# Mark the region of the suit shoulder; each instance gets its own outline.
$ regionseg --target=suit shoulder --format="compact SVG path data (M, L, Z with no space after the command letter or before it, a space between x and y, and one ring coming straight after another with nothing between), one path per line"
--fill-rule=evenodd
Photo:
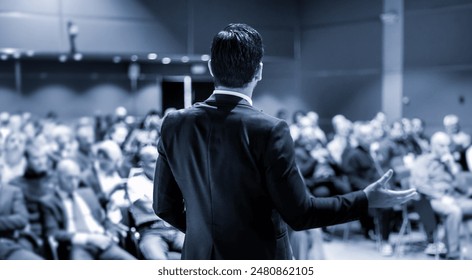
M278 126L286 127L288 130L288 125L285 120L279 119L264 112L255 108L252 108L250 112L251 113L246 114L248 119L252 119L262 126L271 129Z

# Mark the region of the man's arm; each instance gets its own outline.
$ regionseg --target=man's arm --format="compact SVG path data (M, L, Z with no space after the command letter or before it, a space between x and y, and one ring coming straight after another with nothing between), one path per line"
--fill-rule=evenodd
M12 194L12 201L8 201L12 206L12 214L0 214L0 231L10 231L23 229L28 223L28 213L22 193L20 189L15 187L16 188L11 188L13 193Z
M159 154L155 170L153 198L153 208L155 213L162 219L181 231L185 233L186 229L186 217L183 196L168 163L162 137L158 144L158 148Z
M368 204L366 195L362 191L350 193L350 194L328 198L316 198L308 194L302 178L299 173L296 165L292 138L291 140L288 127L285 122L280 122L271 129L264 155L264 162L266 179L268 191L276 208L286 222L295 230L301 230L316 227L320 227L349 221L357 219L361 213L367 212Z
M297 169L294 158L294 151L288 128L285 122L279 122L271 131L266 148L264 162L268 192L276 208L286 222L295 230L300 230L337 224L357 219L361 214L365 214L369 206L374 207L390 207L396 204L402 203L412 198L415 193L415 190L399 191L385 190L384 185L392 175L391 171L376 182L372 182L364 191L358 191L343 195L326 198L315 198L307 192L302 178Z

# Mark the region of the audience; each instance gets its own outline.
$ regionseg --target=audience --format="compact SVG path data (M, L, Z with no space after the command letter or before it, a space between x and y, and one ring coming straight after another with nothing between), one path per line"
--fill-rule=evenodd
M450 149L455 161L459 163L462 169L468 171L468 166L466 160L466 156L465 154L467 149L471 144L471 136L463 131L462 130L460 125L460 121L458 116L453 114L449 114L444 117L443 121L445 132L449 135L450 139Z
M29 221L29 225L25 230L29 237L27 240L31 248L41 255L45 254L42 218L40 208L40 201L42 197L52 192L55 184L55 176L46 146L37 144L34 138L28 142L25 154L26 160L27 162L24 174L11 180L10 184L19 188L23 194L27 205Z
M79 188L80 178L80 168L75 161L68 159L62 159L57 166L57 186L52 193L42 198L42 204L44 215L44 224L46 236L54 238L59 244L68 253L67 258L75 260L90 260L94 259L117 260L130 260L135 259L132 255L118 246L116 234L110 224L94 192L89 188Z
M122 227L123 214L130 215L137 239L139 251L137 257L145 259L178 259L183 240L183 234L160 219L152 211L152 183L157 155L155 147L159 139L162 119L160 113L153 110L141 118L129 115L125 108L118 108L111 114L85 117L66 123L53 112L42 118L26 113L0 113L0 144L2 173L0 192L0 259L32 259L51 258L47 247L52 236L60 243L59 251L65 249L73 254L64 256L72 259L120 258L129 259L136 248L127 248L122 241L123 236L131 233ZM472 152L469 135L462 130L457 115L444 116L444 132L434 134L431 140L425 133L425 122L419 118L404 118L388 123L385 113L379 112L370 120L353 122L340 113L332 118L332 133L325 133L318 124L320 116L314 111L296 111L289 123L296 153L296 160L309 191L315 195L324 197L345 193L362 188L389 168L411 172L411 184L422 191L429 200L435 212L443 219L446 231L445 248L433 240L431 232L427 232L425 252L432 254L434 245L450 259L457 259L460 237L457 233L463 218L472 213L468 194L463 186L458 185L457 174L472 169ZM60 225L61 220L54 214L59 204L73 205L63 188L74 189L74 197L83 195L82 201L88 203L91 196L94 201L84 210L85 216L97 215L99 227L91 226L100 233L89 234L86 242L81 233L74 237L74 225ZM394 250L389 237L398 228L396 222L398 211L387 209L371 213L361 220L361 227L367 240L378 240L382 256L391 256ZM324 259L323 243L333 238L331 227L312 231L290 232L295 259ZM439 162L441 146L448 146L448 167L433 162ZM11 229L5 210L14 208L16 227ZM402 187L400 179L395 177L389 182L392 188ZM104 245L113 246L112 253L103 251ZM287 119L286 111L281 112L277 117ZM66 208L64 215L71 215L71 208ZM101 209L95 213L97 203ZM430 170L435 163L438 169ZM78 187L75 181L79 176Z
M353 132L358 145L349 152L346 156L343 165L348 175L351 185L354 190L360 190L369 185L368 182L377 178L384 173L372 152L372 143L374 143L374 128L371 123L365 122L355 124ZM389 243L390 227L392 209L379 209L370 212L368 216L361 217L360 222L364 231L365 237L373 239L377 241L381 238L381 253L385 256L393 255L393 246Z
M27 162L25 157L26 141L25 135L20 132L10 132L6 138L3 147L3 173L1 176L3 184L8 184L13 178L19 177L23 175L26 169Z
M139 154L139 165L142 169L142 173L130 178L128 184L129 197L132 204L130 209L140 236L139 243L139 248L141 253L145 259L154 260L163 260L173 258L177 255L180 259L180 254L183 246L184 238L184 234L155 215L152 207L153 197L153 189L154 170L158 154L156 146L149 145L140 149ZM171 254L173 252L178 254Z
M461 169L455 160L450 150L451 140L450 136L443 132L436 132L431 138L431 152L423 155L418 158L413 166L412 171L411 183L417 188L419 192L426 196L430 199L433 210L438 214L444 217L445 221L444 223L446 232L447 259L456 259L460 258L460 228L462 221L464 215L472 215L472 201L469 189L464 193L457 180L457 176Z
M28 211L26 207L22 192L20 189L6 185L2 182L0 182L0 260L38 260L42 258L36 254L29 248L22 246L18 239L19 230L21 231L28 226ZM0 161L0 178L2 175L3 165Z

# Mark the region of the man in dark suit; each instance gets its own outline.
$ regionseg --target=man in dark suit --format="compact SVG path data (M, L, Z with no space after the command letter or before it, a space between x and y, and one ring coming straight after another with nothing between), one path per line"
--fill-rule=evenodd
M262 79L263 57L262 39L257 31L245 24L231 24L214 37L209 64L215 83L215 90L209 99L190 108L169 113L163 121L158 149L159 153L154 184L154 206L155 214L187 234L182 255L182 259L292 259L292 253L287 233L287 224L295 230L326 226L356 219L370 207L386 206L403 202L415 195L415 191L393 192L381 188L391 175L391 171L364 190L331 198L315 198L309 195L295 162L293 142L286 122L263 113L252 106L252 93L257 83Z
M28 213L22 192L19 188L6 185L0 184L0 260L38 260L42 258L31 251L23 247L18 241L18 235L28 224ZM2 176L3 164L0 161L0 177Z
M95 259L118 260L130 260L135 258L130 254L118 246L113 237L112 225L106 218L106 216L95 194L90 188L86 187L78 189L80 178L80 168L75 161L68 159L64 159L59 162L57 167L58 181L58 187L53 194L47 196L42 199L42 204L44 215L44 228L48 237L53 237L58 243L60 247L59 251L70 253L64 258L88 260Z

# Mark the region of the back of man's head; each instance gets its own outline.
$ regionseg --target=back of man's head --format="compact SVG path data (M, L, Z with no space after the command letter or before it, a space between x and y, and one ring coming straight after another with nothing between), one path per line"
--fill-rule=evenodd
M251 82L260 66L264 52L263 48L262 39L259 33L251 27L245 24L230 24L214 37L211 49L211 59L210 63L216 86L222 86L232 88L242 88Z

